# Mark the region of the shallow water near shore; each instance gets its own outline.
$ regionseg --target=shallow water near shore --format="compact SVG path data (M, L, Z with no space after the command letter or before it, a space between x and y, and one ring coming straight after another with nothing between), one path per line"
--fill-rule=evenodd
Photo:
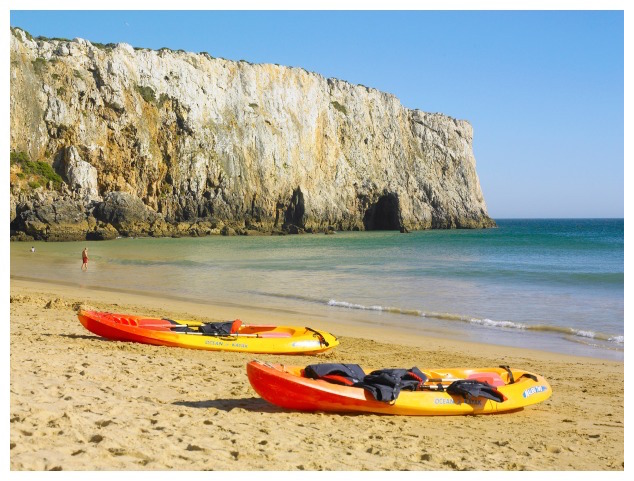
M11 276L113 291L131 291L157 297L181 298L195 303L246 306L297 313L298 324L309 322L318 328L320 318L354 324L384 326L433 336L618 360L624 359L624 224L622 219L498 220L498 229L476 230L422 231L405 235L397 232L347 232L329 236L323 234L276 237L143 238L96 242L44 243L11 243ZM81 251L86 245L89 250L89 268L81 272Z

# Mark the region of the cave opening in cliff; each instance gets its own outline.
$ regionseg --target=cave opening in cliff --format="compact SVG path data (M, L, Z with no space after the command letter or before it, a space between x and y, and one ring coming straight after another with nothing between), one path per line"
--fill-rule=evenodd
M293 192L288 206L285 213L284 224L285 226L292 225L303 228L304 226L304 217L305 211L304 196L300 188L298 186Z
M379 197L376 203L372 204L366 211L363 219L365 230L401 230L400 211L398 195L394 193L387 193Z

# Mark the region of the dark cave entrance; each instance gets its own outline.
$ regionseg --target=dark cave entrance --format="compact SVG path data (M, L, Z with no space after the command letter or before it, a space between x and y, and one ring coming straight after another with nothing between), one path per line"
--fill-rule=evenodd
M284 216L284 226L293 225L302 228L304 227L304 220L305 210L304 197L301 190L298 186L293 192L291 199Z
M376 203L370 206L366 211L363 220L365 230L401 230L401 226L399 202L398 195L394 193L387 193L379 197Z

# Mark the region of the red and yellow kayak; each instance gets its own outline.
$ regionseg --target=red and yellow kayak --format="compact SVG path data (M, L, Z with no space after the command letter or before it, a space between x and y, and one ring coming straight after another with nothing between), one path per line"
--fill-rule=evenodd
M331 383L325 380L304 377L304 368L256 361L247 363L247 372L250 383L256 392L267 401L282 408L304 411L357 412L399 415L469 415L506 412L519 410L527 406L545 401L551 396L552 392L550 385L542 376L511 368L510 372L502 368L454 369L422 371L428 378L435 380L427 385L430 390L401 391L396 400L390 403L377 401L363 388ZM474 398L451 394L437 388L438 383L447 387L453 380L478 379L492 383L505 398L502 403L480 397ZM511 374L514 380L511 384Z
M339 342L335 336L329 333L305 327L262 325L244 325L238 320L234 321L231 332L225 335L212 335L203 332L203 322L175 320L93 311L80 311L78 315L81 324L92 333L112 340L136 342L155 345L181 347L195 349L261 353L288 354L312 354L322 352L337 346Z

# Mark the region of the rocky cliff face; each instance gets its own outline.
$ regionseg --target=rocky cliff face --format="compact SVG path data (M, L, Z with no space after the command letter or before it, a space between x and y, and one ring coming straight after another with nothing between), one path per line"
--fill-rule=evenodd
M445 116L407 109L393 95L294 68L236 62L182 51L135 49L126 44L97 45L81 39L71 41L34 39L18 28L11 31L11 150L26 153L31 160L49 163L64 180L60 185L33 186L19 164L12 165L12 230L37 238L109 238L116 234L195 235L224 232L326 231L330 229L381 229L474 228L495 226L488 214L475 169L471 124ZM49 211L64 204L72 217L57 217Z

